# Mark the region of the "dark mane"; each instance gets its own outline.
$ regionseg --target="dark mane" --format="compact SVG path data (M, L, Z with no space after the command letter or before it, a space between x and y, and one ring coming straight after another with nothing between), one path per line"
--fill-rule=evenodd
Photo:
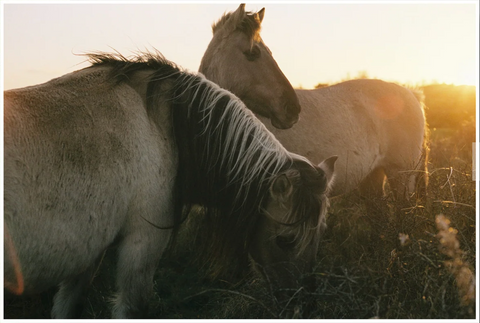
M260 37L261 23L257 20L252 12L246 12L245 18L237 25L236 29L241 31L247 35L250 39L254 40L258 40ZM219 20L212 25L212 30L213 34L224 26L227 20L232 16L233 12L229 12L224 14Z
M144 70L162 71L169 70L173 72L180 72L180 68L174 63L168 60L158 51L154 50L153 52L145 51L147 52L140 52L135 55L130 57L126 57L116 51L116 53L94 52L85 54L92 67L106 66L111 68L110 77L117 82L127 81L133 73Z

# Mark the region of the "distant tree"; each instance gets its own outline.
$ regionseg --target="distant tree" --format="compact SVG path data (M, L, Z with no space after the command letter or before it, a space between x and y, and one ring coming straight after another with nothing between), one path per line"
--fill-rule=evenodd
M372 77L369 77L368 72L364 70L361 71L358 71L356 76L355 77L351 77L350 72L349 74L348 72L346 77L341 79L341 83L342 82L355 79L368 79Z
M346 77L342 78L339 82L327 83L319 83L313 87L316 89L326 87L334 84L351 80L358 79L368 79L373 78L369 76L367 71L364 70L358 71L356 76L352 78L350 73L347 73Z
M425 96L426 114L426 118L430 128L461 128L464 123L475 119L476 109L476 91L475 86L459 86L444 84L432 84L421 87Z
M319 83L313 87L316 89L326 87L330 85L331 84L325 83Z
M362 70L364 71L359 71L357 74L356 79L366 79L370 78L367 72L368 71Z

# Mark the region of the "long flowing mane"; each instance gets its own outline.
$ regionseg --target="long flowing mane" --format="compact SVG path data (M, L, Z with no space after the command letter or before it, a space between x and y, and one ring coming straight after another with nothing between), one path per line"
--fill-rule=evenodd
M184 72L157 53L148 53L129 59L118 54L89 54L93 66L106 65L111 67L111 82L121 82L127 80L135 71L152 70L147 89L147 111L155 111L157 99L166 94L161 82L169 80L174 82L168 93L172 110L174 131L179 157L179 162L176 182L179 204L185 207L187 212L196 204L204 205L209 225L209 239L204 244L209 260L221 265L233 256L241 257L246 255L249 242L262 208L271 178L294 163L293 158L265 127L241 101L232 94L199 75ZM175 218L182 218L179 207Z

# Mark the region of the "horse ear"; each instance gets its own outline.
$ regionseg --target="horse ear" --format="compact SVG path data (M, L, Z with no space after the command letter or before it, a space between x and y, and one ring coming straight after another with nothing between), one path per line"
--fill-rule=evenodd
M270 194L273 199L277 201L283 202L287 200L291 194L293 190L293 186L290 180L286 174L281 174L277 176L276 176L272 183L270 187Z
M335 155L326 159L319 164L318 167L323 170L326 176L327 182L327 186L331 186L330 185L334 177L334 165L338 158L339 157Z
M235 12L235 13L240 12L244 13L245 12L245 8L246 4L245 3L241 3Z
M262 23L264 16L265 12L265 8L262 8L257 14L256 12L256 17L260 24Z
M243 3L232 13L228 23L230 30L234 31L241 22L242 22L245 17L245 4Z

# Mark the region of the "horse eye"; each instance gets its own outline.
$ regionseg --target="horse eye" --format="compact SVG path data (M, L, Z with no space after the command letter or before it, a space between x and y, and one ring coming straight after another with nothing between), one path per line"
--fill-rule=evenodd
M244 54L249 61L253 61L260 57L260 50L258 46L253 46L251 50L245 51Z
M277 236L276 239L276 243L279 248L284 249L293 249L295 246L295 236L293 235L289 235L285 236Z

